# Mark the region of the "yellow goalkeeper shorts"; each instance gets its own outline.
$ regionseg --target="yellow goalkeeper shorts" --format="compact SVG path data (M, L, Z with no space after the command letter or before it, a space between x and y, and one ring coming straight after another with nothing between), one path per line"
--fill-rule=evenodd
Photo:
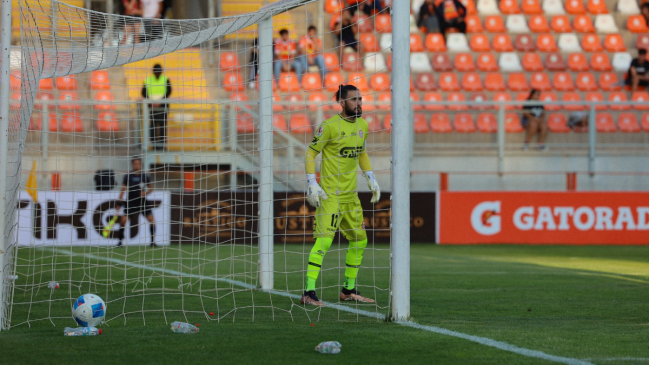
M327 200L321 200L321 205L316 210L313 229L315 238L324 237L333 239L339 228L342 234L351 242L366 240L367 236L365 230L363 211L359 200L357 196L354 202L348 203L340 203L337 196L331 194Z

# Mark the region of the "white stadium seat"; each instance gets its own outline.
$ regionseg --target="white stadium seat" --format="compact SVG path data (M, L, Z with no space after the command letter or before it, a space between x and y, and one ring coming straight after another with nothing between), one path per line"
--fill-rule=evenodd
M558 46L561 52L581 52L582 50L577 35L574 33L564 33L559 35Z
M480 15L496 15L500 14L500 11L497 4L496 0L478 0L477 3L477 10Z
M622 14L639 14L640 10L636 1L637 0L619 0L617 4L617 10Z
M597 33L616 33L619 32L614 19L611 14L600 14L595 17L595 26Z
M368 72L374 73L382 71L387 69L386 61L382 53L368 53L365 57L363 63L364 69Z
M613 69L617 72L626 72L629 68L632 61L632 57L630 53L626 52L619 52L614 54L612 62Z
M447 35L447 47L448 51L453 52L468 52L470 51L467 39L465 34L459 33L452 33Z
M412 14L416 15L418 18L419 14L419 11L421 7L421 5L426 1L424 0L413 0L411 4Z
M410 17L410 33L418 33L419 31L419 27L418 29L417 24L415 16L411 14Z
M499 66L501 71L506 72L510 72L523 71L522 66L519 58L516 52L506 52L501 54L499 60Z
M391 51L392 41L392 34L390 33L384 33L381 37L379 44L381 50L389 52Z
M556 15L565 14L565 12L562 1L560 0L544 0L542 6L543 12L548 15Z
M507 17L506 23L506 27L509 33L529 33L530 31L529 26L528 28L527 22L524 15L520 14L512 15Z
M423 72L431 72L432 70L431 64L429 58L425 52L416 52L411 54L410 59L410 67L412 72L420 73Z

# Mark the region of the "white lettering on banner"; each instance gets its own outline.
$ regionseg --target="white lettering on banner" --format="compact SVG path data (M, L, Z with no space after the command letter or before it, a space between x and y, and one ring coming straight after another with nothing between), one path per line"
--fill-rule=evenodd
M571 230L570 221L577 230L585 231L593 229L598 230L649 230L649 207L640 207L636 208L637 220L630 207L617 207L617 215L614 220L614 208L599 206L594 208L583 206L577 208L561 206L554 207L542 206L537 208L533 206L523 206L516 209L512 217L514 226L521 231L536 230ZM492 202L484 202L474 208L471 218L475 230L481 233L476 227L475 219L479 219L488 207L481 210L477 209L483 204Z
M493 235L499 233L501 229L501 216L500 218L501 205L501 201L487 201L476 205L471 214L471 222L472 226L477 233L484 235Z

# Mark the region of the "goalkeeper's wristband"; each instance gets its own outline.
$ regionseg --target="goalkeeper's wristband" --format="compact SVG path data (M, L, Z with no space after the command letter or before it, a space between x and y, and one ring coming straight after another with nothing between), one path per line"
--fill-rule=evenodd
M317 183L316 176L315 174L307 174L307 181L308 185L318 185Z
M375 180L375 178L373 172L374 171L367 171L365 172L364 173L366 178L370 180L371 181Z

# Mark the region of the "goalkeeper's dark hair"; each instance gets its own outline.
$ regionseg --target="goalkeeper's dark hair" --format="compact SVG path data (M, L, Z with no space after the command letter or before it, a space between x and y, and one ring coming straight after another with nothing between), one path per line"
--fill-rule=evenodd
M350 91L358 91L357 87L353 85L344 85L340 84L339 87L334 96L336 101L344 100L347 99L347 96Z

